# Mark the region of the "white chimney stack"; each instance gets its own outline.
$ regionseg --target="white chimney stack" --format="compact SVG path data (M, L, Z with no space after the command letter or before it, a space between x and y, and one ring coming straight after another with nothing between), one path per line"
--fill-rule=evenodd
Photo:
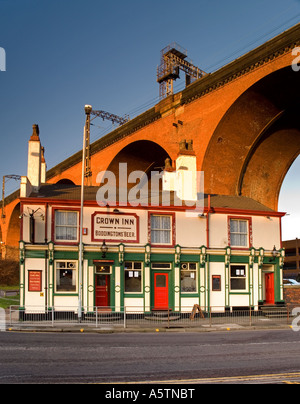
M35 124L33 127L33 132L28 143L28 160L27 177L30 182L33 191L37 192L39 190L41 183L41 166L42 156L41 145L39 135L39 127Z
M188 141L184 140L180 142L180 150L178 156L176 160L177 184L177 195L181 200L190 201L197 201L197 160L196 155L193 149L193 140Z
M171 166L169 159L166 160L166 166L163 175L163 191L175 191L178 198L185 201L197 201L197 164L196 154L193 149L193 141L188 141L184 140L180 142L180 148L176 162L176 169Z
M46 175L47 167L45 159L45 148L43 147L41 147L41 184L45 184L46 182Z

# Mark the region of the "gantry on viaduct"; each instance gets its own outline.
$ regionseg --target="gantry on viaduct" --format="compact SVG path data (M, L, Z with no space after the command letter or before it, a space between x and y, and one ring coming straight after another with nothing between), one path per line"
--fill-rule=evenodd
M209 74L186 87L183 91L169 96L147 111L91 144L92 185L97 185L96 178L99 171L110 170L117 173L120 162L128 162L128 172L135 170L145 171L163 166L166 158L176 159L179 149L179 144L183 139L192 140L197 159L197 169L204 172L205 180L205 193L210 194L247 196L276 211L282 183L288 170L300 152L300 121L299 117L300 73L295 61L300 53L300 23L292 28L213 73ZM18 251L20 220L20 208L19 191L5 198L5 214L0 223L1 228L3 256L9 257ZM80 151L46 172L48 183L71 182L77 185L81 183L82 152Z

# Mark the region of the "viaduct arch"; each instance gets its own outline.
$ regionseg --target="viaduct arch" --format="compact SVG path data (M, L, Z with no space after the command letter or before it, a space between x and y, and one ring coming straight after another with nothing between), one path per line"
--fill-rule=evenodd
M113 159L108 166L107 169L116 175L117 185L123 185L119 183L119 175L120 163L126 163L127 165L128 174L134 171L141 171L147 175L150 180L151 171L162 171L165 165L165 160L170 157L166 150L156 143L148 140L140 140L129 144L118 153ZM128 184L128 188L130 188L132 184Z
M21 221L20 218L20 206L19 193L15 193L6 198L6 205L1 216L1 221L0 225L1 231L1 254L3 258L14 260L18 259L19 253L20 226Z
M299 109L300 74L296 74L289 65L272 73L257 82L241 95L228 110L218 125L211 138L205 156L202 168L205 173L206 189L208 193L217 192L223 194L248 196L275 210L277 209L280 189L285 176L291 165L300 153L300 132Z

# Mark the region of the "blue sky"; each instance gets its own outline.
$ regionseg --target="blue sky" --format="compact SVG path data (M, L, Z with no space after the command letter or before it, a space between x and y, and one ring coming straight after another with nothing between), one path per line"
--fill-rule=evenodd
M156 68L159 63L161 49L173 41L186 48L194 64L208 72L212 72L294 25L300 21L300 0L254 0L250 1L232 0L171 0L0 0L0 46L6 50L6 72L0 72L0 131L1 137L0 160L0 177L9 174L27 175L27 146L33 123L39 124L42 143L45 148L48 169L79 150L82 146L82 133L84 122L84 104L91 104L94 109L103 110L122 116L129 114L131 118L154 105L158 100L159 89L156 80ZM280 209L291 214L284 221L283 233L284 239L300 236L299 180L300 158L294 164L284 183L284 193L280 199ZM111 122L95 119L90 139L95 140L111 130ZM17 188L19 184L9 180L6 186L7 193ZM174 88L178 91L183 88L184 83L178 82Z

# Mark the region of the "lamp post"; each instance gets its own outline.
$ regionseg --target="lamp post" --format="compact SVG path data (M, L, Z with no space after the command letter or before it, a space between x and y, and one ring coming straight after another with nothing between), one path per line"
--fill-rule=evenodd
M79 279L78 302L78 321L81 322L82 318L82 284L83 262L83 245L82 241L83 231L83 215L84 193L85 171L86 150L87 142L86 135L89 128L88 127L89 122L90 114L92 110L92 106L88 105L85 105L86 121L84 128L83 139L82 163L81 191L80 219L79 230L80 234L79 245Z
M272 251L272 255L274 259L277 257L277 253L278 253L275 245Z

